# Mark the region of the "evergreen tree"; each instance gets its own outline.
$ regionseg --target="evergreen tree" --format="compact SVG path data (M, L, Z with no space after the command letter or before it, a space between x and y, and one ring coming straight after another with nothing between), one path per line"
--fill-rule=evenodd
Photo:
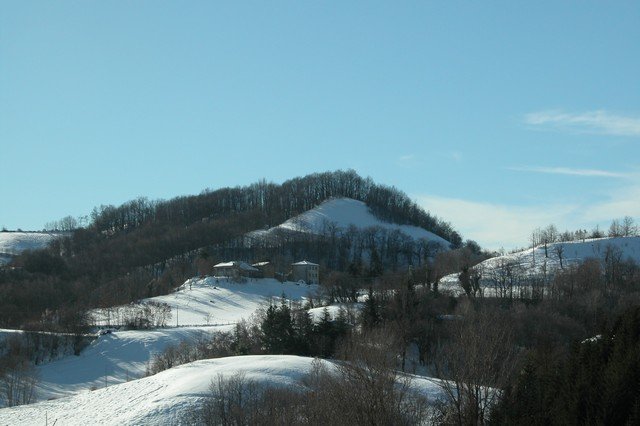
M381 314L378 306L378 302L375 296L371 287L369 287L368 296L364 304L361 314L361 320L363 327L368 328L373 328L381 322Z
M291 316L291 312L284 299L279 308L274 305L269 306L264 319L261 325L263 347L267 353L276 354L284 354L293 353L296 343L293 320Z

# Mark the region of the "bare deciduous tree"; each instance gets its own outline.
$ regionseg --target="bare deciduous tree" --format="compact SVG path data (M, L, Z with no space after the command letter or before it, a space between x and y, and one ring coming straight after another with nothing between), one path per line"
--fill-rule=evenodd
M443 421L463 425L476 425L485 424L488 412L499 396L499 389L506 384L515 364L516 352L512 343L512 330L508 322L504 321L498 312L485 309L476 310L471 302L466 302L460 311L461 319L450 322L450 340L441 345L437 352L434 365L438 374L443 380L439 383L449 402L445 410Z
M0 363L0 401L3 405L8 407L32 403L35 398L35 389L38 381L38 377L36 369L28 360L13 356L11 357L5 357Z
M563 261L564 251L565 249L564 245L560 243L560 244L555 245L554 248L555 253L557 256L560 264L560 268L564 270Z

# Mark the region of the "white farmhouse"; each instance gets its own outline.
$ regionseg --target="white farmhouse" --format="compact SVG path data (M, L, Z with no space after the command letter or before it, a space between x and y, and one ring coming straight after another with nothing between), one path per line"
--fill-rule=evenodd
M319 284L319 265L314 263L303 260L303 261L292 264L292 276L294 281L302 281L308 284Z

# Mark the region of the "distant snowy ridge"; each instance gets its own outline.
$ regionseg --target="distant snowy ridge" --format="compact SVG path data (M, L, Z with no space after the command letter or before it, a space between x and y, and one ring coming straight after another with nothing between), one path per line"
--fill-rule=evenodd
M402 225L383 221L375 217L364 202L348 198L332 198L312 209L286 221L278 226L265 230L257 230L248 234L248 238L264 238L278 231L289 231L318 234L324 234L332 228L341 231L345 231L352 225L361 230L371 227L379 227L391 231L397 230L417 240L422 239L439 243L448 249L450 242L435 234L420 227L409 225Z
M542 245L520 251L499 256L485 260L475 267L482 271L483 276L489 276L492 272L506 265L517 266L523 275L539 275L544 273L551 274L561 268L577 264L591 258L603 261L608 252L612 252L620 256L620 260L624 261L629 259L640 264L640 237L612 237L610 238L587 239L583 241L559 242L547 244L546 248ZM452 274L443 278L441 282L447 289L459 288L458 274Z
M0 232L0 265L8 263L12 256L15 256L27 250L34 250L46 248L51 242L65 235L65 233L55 232Z

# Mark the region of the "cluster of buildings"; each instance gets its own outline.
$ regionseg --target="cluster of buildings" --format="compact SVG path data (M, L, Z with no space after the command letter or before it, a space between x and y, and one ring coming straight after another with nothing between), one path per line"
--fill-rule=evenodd
M214 277L228 277L235 280L243 278L275 278L286 279L297 282L302 282L308 284L319 284L319 265L305 260L291 264L291 271L287 274L277 273L274 265L270 262L260 262L252 264L241 261L231 261L219 263L213 266Z

